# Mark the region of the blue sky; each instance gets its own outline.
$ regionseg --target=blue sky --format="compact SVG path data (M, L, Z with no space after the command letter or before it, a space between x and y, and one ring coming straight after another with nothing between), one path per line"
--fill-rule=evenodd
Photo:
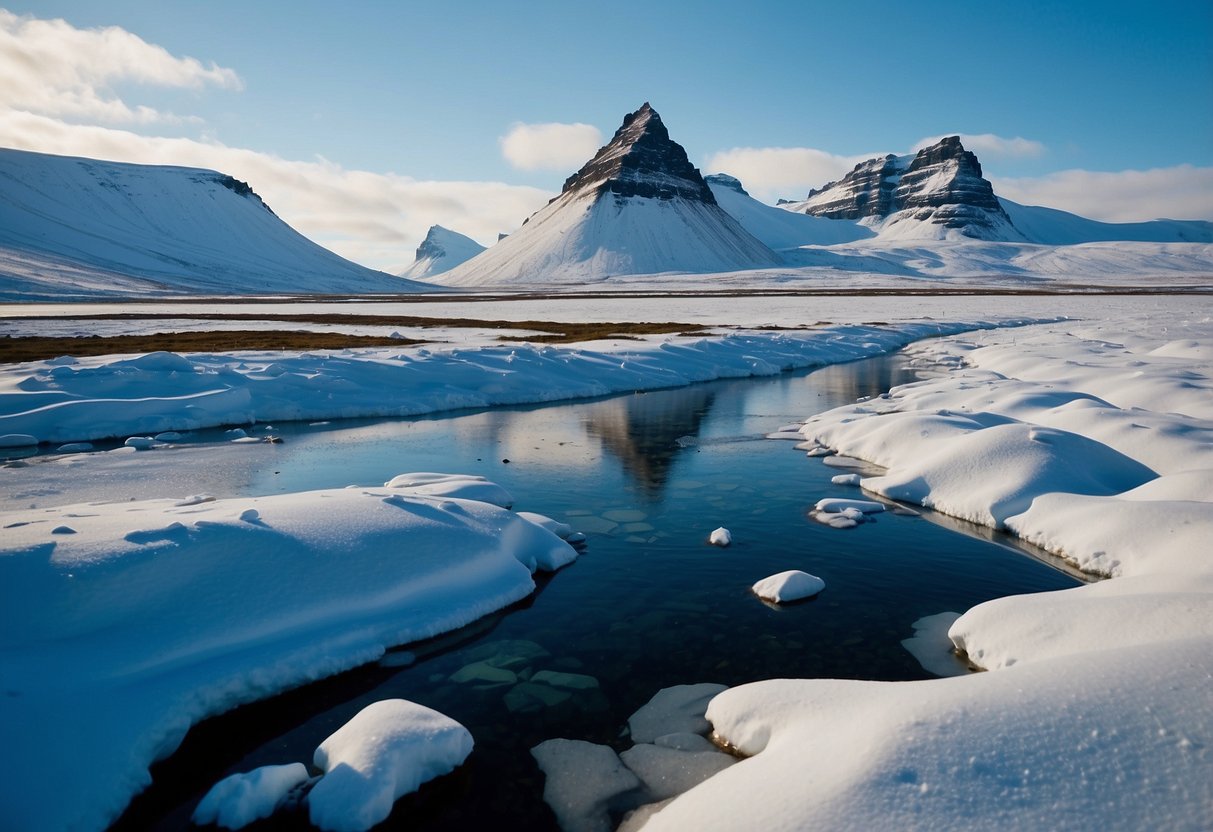
M1114 221L1165 215L1213 219L1208 188L1182 188L1190 165L1203 185L1213 164L1213 4L1206 2L863 3L611 3L267 3L66 0L8 5L11 50L35 39L20 19L64 19L44 48L63 48L73 66L65 82L49 68L37 82L49 85L41 100L0 101L26 118L16 127L0 118L0 144L30 149L231 168L235 175L258 173L253 156L323 167L331 175L369 174L410 181L492 183L519 203L462 228L483 239L510 222L505 212L557 189L594 141L607 139L624 114L649 99L697 165L730 168L761 198L795 197L873 152L908 152L923 140L950 132L967 135L1001 193ZM134 48L74 35L113 26L180 62L189 56L216 73L183 78L172 66L149 78L91 53ZM392 246L413 246L435 197L409 209L396 240L382 228L381 250L335 245L343 253L385 268ZM548 167L507 159L501 140L518 124L584 125L579 132L522 132L514 136ZM279 213L291 220L296 199L282 183L289 175L264 171L265 181L247 177ZM317 211L303 207L292 222L329 244L355 231L318 229ZM143 115L123 119L79 103L81 83L101 102L119 101ZM1134 208L1125 171L1152 172L1149 197ZM458 210L432 221L454 224ZM223 147L208 164L206 145Z

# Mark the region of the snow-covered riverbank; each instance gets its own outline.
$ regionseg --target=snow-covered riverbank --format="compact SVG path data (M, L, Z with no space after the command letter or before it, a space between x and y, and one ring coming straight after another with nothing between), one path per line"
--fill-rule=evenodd
M886 474L861 480L867 490L1013 531L1081 567L1112 579L1074 589L994 600L966 612L950 629L950 639L986 672L969 677L894 684L836 680L768 681L732 689L715 698L707 712L719 737L753 758L722 773L659 812L645 829L924 828L1205 829L1213 801L1213 357L1213 318L1205 307L1189 315L1142 315L948 338L911 348L926 361L958 368L937 379L896 388L890 395L812 417L802 430L806 437L889 468Z

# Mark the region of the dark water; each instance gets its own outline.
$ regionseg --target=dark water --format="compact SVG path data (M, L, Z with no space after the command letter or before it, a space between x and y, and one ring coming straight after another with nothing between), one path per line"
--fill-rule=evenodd
M514 492L519 508L549 514L589 533L586 551L575 564L546 579L532 598L458 633L406 649L418 658L408 667L368 666L208 721L193 729L176 755L153 769L154 785L131 806L118 829L183 829L197 801L217 779L262 765L310 760L314 747L371 701L400 696L440 710L469 727L477 745L467 765L399 802L383 829L555 828L554 818L541 800L543 779L527 750L545 739L561 737L628 747L619 734L628 716L664 686L709 681L731 685L778 677L834 677L883 680L931 678L900 645L918 618L947 610L960 611L996 596L1074 586L1074 580L1019 552L915 517L887 513L853 530L834 530L810 520L806 511L822 496L860 496L858 489L829 483L840 471L764 435L782 425L912 379L894 356L769 379L715 383L561 406L494 411L430 420L276 427L287 438L247 473L247 492L259 494L384 481L398 473L425 470L482 473ZM461 668L491 656L525 676L542 669L591 675L600 687L547 707L511 692L515 685L487 687L450 680ZM759 602L747 589L757 579L795 567L823 577L828 587L817 599L776 610ZM298 811L252 828L306 828L306 817ZM723 550L705 543L717 525L731 529L735 545Z

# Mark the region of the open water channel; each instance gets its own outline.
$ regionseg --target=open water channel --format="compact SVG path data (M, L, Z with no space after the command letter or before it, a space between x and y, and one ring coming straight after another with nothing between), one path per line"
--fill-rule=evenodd
M115 829L184 829L200 797L220 778L263 765L310 760L314 747L371 701L399 696L435 708L468 727L476 747L464 767L400 801L383 829L467 830L493 827L555 829L555 818L542 801L543 778L528 749L555 736L628 748L621 733L628 716L666 686L706 681L732 685L778 677L831 677L889 680L932 678L901 645L922 616L965 609L993 597L1073 586L1076 580L984 532L965 534L921 516L886 513L852 530L831 529L809 518L811 505L824 496L861 496L857 489L829 482L841 471L765 435L782 425L914 378L900 357L891 356L765 379L714 382L685 388L534 408L499 409L428 419L274 426L284 444L237 445L216 455L203 443L224 438L220 432L195 434L185 449L164 451L224 461L192 469L215 496L255 495L385 481L406 471L482 473L514 493L517 509L534 510L569 523L589 537L580 560L552 576L538 576L539 590L522 603L448 636L390 653L384 660L196 725L176 754L153 769L154 785L132 804ZM749 593L753 581L786 569L802 569L825 579L826 591L809 601L773 609ZM542 669L593 677L598 686L543 699L522 684ZM513 682L479 678L465 669L487 660L516 674ZM306 815L295 811L250 828L307 828ZM730 529L735 543L725 550L707 545L708 534L719 525ZM141 487L174 494L152 471Z

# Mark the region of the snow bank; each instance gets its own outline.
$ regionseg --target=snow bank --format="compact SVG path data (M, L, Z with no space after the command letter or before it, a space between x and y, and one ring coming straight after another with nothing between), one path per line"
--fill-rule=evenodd
M390 488L353 488L240 499L162 499L116 504L83 504L0 513L4 534L0 560L0 687L6 694L0 729L7 755L23 763L7 773L0 795L0 813L15 829L101 828L149 781L147 766L175 750L191 723L238 705L379 658L385 648L449 631L525 597L533 590L532 567L566 564L577 556L572 547L536 524L488 503L407 495Z
M929 320L881 326L840 326L800 332L757 333L701 338L665 337L600 344L601 349L528 345L439 350L368 349L296 353L176 354L162 352L131 358L84 358L67 365L55 360L0 366L0 435L19 434L53 443L189 430L218 425L347 417L406 416L457 409L552 401L674 386L719 378L773 375L789 369L817 366L886 353L921 338L984 327L1023 325L1029 319L1007 318L942 322Z
M474 738L461 724L434 710L405 700L391 699L371 703L315 749L314 764L326 773L308 794L309 819L320 829L336 832L362 832L387 819L397 798L415 791L424 783L450 772L463 763L472 750Z
M707 712L718 738L753 758L723 772L653 814L645 829L971 828L1203 828L1213 801L1213 717L1207 686L1213 671L1213 457L1213 371L1206 346L1213 343L1213 320L1197 304L1194 319L1144 314L1082 324L1050 325L926 343L912 349L926 365L951 369L940 378L895 388L889 395L815 416L802 428L805 438L888 468L886 474L862 478L862 487L1007 529L1108 580L1067 590L991 600L963 614L947 629L951 642L987 673L921 682L887 683L835 680L771 681L736 687L714 698ZM953 614L921 619L909 646L926 667L948 658L936 633Z

